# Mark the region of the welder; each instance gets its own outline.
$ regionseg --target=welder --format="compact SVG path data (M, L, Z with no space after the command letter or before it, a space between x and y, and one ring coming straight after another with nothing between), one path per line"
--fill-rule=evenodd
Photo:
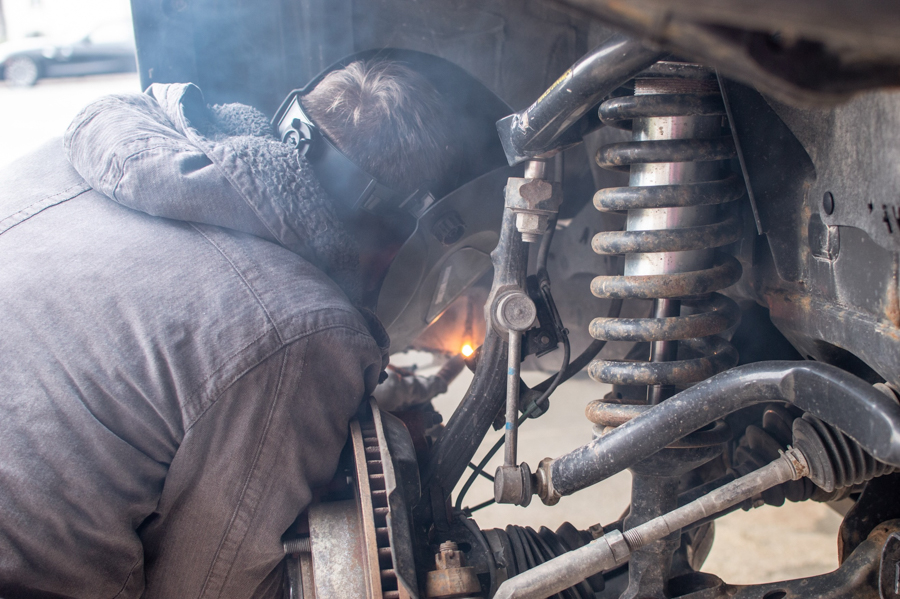
M86 107L64 135L0 174L0 597L271 597L281 593L281 536L311 500L312 490L332 477L352 416L377 384L387 361L387 335L370 310L392 256L437 194L459 183L461 142L448 105L428 72L400 61L371 56L339 64L287 98L273 122L252 107L234 104L208 106L199 88L190 84L152 84L144 94L109 96Z

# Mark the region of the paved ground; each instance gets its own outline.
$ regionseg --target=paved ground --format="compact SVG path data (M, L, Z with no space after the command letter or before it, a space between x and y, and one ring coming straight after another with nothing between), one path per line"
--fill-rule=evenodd
M138 74L130 73L87 77L51 79L40 80L33 88L17 88L8 86L4 81L0 82L0 167L5 166L20 156L38 147L51 138L61 136L70 122L82 108L91 101L103 95L114 93L141 92Z
M748 513L740 512L725 517L718 523L716 544L705 568L732 583L751 583L785 579L825 572L836 567L836 532L841 518L824 505L811 503L789 505L778 509L765 507ZM70 121L85 104L103 94L140 91L136 74L41 81L36 87L23 89L9 88L0 81L0 167L55 136L61 135ZM566 519L582 529L597 522L605 523L616 520L628 504L630 475L624 473L564 500L551 509L536 501L527 508L494 506L477 513L475 517L482 527L500 527L510 523L555 528ZM585 403L606 393L605 388L588 380L574 380L562 386L554 398L551 411L540 420L528 422L520 431L520 459L534 466L544 457L560 455L586 442L591 433L583 414ZM469 383L462 377L439 402L439 409L448 417ZM478 503L492 496L491 485L482 479L470 491L468 504ZM500 433L490 433L482 451L494 443ZM489 473L496 467L496 461L489 466Z

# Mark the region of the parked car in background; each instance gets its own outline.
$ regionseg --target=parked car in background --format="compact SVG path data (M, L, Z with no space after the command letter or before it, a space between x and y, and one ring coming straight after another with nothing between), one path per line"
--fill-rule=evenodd
M32 86L41 78L123 72L132 72L136 71L135 45L132 24L128 21L117 21L100 25L85 36L67 40L42 36L29 37L0 44L0 69L5 80L14 86Z

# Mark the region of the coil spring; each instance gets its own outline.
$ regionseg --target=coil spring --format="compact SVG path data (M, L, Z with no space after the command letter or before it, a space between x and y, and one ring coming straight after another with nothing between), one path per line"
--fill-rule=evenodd
M735 283L741 277L741 266L733 256L716 250L711 266L685 272L616 276L598 276L592 281L591 290L596 297L610 299L682 299L681 305L690 307L692 314L649 318L595 318L590 325L590 335L598 340L644 342L677 341L698 356L668 361L640 362L596 360L589 367L589 376L600 382L624 385L665 385L688 386L737 364L737 351L718 335L736 324L739 318L739 309L733 300L714 292ZM740 217L736 213L716 222L676 228L598 233L592 241L592 249L599 254L637 254L696 251L722 247L739 240L742 227ZM634 186L599 190L594 197L594 206L600 211L615 211L718 206L739 200L743 193L743 183L738 177L732 175L714 180L686 182L672 185ZM719 126L725 113L724 104L715 82L693 82L693 93L677 93L692 86L670 80L669 92L614 98L603 103L598 112L605 124L620 126L636 119L697 116L718 117ZM660 139L617 143L602 147L597 153L597 162L602 168L629 171L632 165L660 163L683 163L725 161L735 156L734 143L729 135L703 139Z

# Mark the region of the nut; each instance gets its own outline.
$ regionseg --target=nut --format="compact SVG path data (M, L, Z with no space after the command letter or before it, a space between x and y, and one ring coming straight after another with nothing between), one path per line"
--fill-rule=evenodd
M440 551L435 556L436 570L428 572L426 576L426 594L429 599L448 599L462 597L469 597L480 594L481 588L473 567L465 567L465 558L455 542L448 541L440 544Z
M550 471L553 459L548 457L543 459L539 464L535 473L536 483L536 493L541 499L544 504L550 506L557 504L562 496L553 488Z
M543 235L547 227L549 220L547 216L534 213L517 212L516 217L516 225L518 230L522 236L522 240L527 243L534 243L538 241L541 235Z
M451 541L441 543L439 553L435 555L435 562L438 570L444 570L452 568L459 568L464 566L464 556L458 549L458 545Z

